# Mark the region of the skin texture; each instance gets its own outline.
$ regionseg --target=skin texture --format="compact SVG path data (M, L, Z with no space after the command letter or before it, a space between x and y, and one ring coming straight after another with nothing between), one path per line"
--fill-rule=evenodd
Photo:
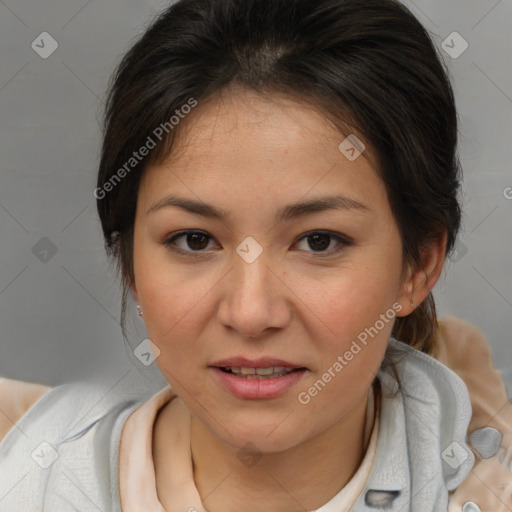
M369 387L381 363L392 329L392 320L305 406L298 401L298 393L309 389L348 348L361 331L373 325L394 304L401 304L400 316L412 312L411 301L419 305L437 281L444 261L445 237L422 251L424 271L408 269L404 278L400 235L368 143L362 156L350 162L337 147L346 137L310 106L276 95L269 97L234 88L201 104L182 122L178 150L165 163L147 167L139 189L134 236L134 283L131 289L142 308L149 338L161 351L155 363L192 414L191 439L195 483L209 512L229 512L250 507L252 511L292 511L318 508L345 486L357 469L364 455L363 433ZM246 401L233 396L222 388L210 366L216 360L238 356L279 358L308 369L299 382L277 398ZM331 209L277 222L275 212L287 204L330 195L343 195L364 205L365 209ZM166 470L172 462L166 446L166 413L164 408L155 422L153 450L159 500L166 506ZM227 216L223 220L203 217L172 205L147 213L152 206L170 194L213 204ZM248 235L262 247L262 253L250 264L235 251ZM164 242L180 230L201 230L208 236L189 245L185 235L173 243L184 252L175 252ZM259 460L249 468L236 455L248 442L254 445ZM343 245L333 237L315 241L308 237L320 229L353 240Z

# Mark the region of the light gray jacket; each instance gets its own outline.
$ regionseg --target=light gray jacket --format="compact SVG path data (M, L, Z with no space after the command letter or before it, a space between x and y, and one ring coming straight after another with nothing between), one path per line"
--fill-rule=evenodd
M142 388L137 372L133 369L113 387L100 382L77 382L52 388L38 400L0 442L0 512L66 512L70 511L121 512L118 479L119 450L122 428L129 415L156 391ZM376 456L364 490L351 510L355 512L375 512L382 509L391 512L444 512L448 510L449 491L456 489L469 473L475 462L473 453L466 443L467 431L471 416L471 404L466 386L456 374L434 359L392 338L377 377L381 386L381 415ZM393 364L399 379L394 376Z

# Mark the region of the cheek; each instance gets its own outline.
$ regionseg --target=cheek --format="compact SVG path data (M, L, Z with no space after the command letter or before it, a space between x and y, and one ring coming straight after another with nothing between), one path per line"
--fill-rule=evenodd
M316 403L328 404L332 400L338 400L342 395L347 402L358 396L373 379L379 368L385 353L396 316L396 293L400 267L392 268L388 265L365 265L359 264L339 269L323 281L303 280L304 287L309 290L303 301L308 307L304 311L309 310L311 343L315 346L315 351L319 356L311 382L319 382L322 396ZM327 383L324 390L322 383Z
M300 403L305 405L312 416L321 415L326 423L336 421L343 412L348 410L368 388L378 371L387 348L396 314L393 297L380 281L370 279L372 275L366 274L368 278L362 285L361 278L355 278L360 274L356 273L349 277L339 279L336 287L319 286L315 298L310 294L310 300L315 301L322 323L315 322L316 328L311 328L310 337L314 349L310 352L318 354L313 371L299 391L303 394L298 398Z
M325 329L326 334L334 335L339 339L345 340L358 334L361 330L374 324L378 318L393 306L397 296L399 277L399 267L393 268L389 265L375 264L367 265L359 263L344 266L334 269L320 278L313 279L307 276L297 275L289 280L289 286L296 292L302 303L308 307L310 311L309 316L318 318Z
M208 299L208 289L204 287L204 282L186 281L178 277L174 279L165 279L149 280L144 283L145 288L144 295L148 310L144 315L148 334L151 340L164 350L171 351L176 355L182 352L191 353L195 347L194 341L201 323L199 319L206 315L205 310ZM172 350L180 340L179 351Z
M170 264L165 252L158 249L150 250L142 247L134 261L137 289L143 305L144 317L148 336L162 351L162 356L179 340L184 340L189 342L182 343L179 351L170 350L177 356L186 348L193 348L191 341L194 335L194 321L204 308L208 300L208 293L212 287L208 280L200 278L200 273L191 266L175 265Z
M168 329L185 317L201 300L212 286L206 279L204 273L199 270L201 263L177 264L172 260L169 250L164 246L151 240L146 240L142 235L135 245L134 256L134 269L138 292L148 311L146 318L161 330Z

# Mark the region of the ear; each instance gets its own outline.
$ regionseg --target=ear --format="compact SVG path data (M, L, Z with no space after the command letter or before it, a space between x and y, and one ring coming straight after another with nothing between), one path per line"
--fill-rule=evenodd
M444 264L446 256L447 234L446 229L436 240L420 250L421 268L408 267L407 276L402 286L397 300L402 306L401 312L397 312L397 316L402 317L406 316L412 313L416 307L422 303L428 295L440 277Z

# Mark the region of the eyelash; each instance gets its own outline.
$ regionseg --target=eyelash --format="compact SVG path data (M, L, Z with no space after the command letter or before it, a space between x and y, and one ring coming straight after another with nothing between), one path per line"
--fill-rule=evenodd
M338 253L346 247L352 245L352 241L347 237L328 231L316 230L318 231L310 231L306 233L300 238L299 237L298 242L311 237L316 234L327 235L331 240L334 239L339 243L338 247L333 250L321 252L307 251L305 252L310 252L316 257L324 257L331 256ZM175 242L178 239L190 234L196 233L197 234L201 234L213 241L213 237L202 231L196 230L185 230L177 233L164 241L163 245L167 247L174 252L185 255L189 257L202 257L206 251L205 250L195 251L187 251L176 247Z

